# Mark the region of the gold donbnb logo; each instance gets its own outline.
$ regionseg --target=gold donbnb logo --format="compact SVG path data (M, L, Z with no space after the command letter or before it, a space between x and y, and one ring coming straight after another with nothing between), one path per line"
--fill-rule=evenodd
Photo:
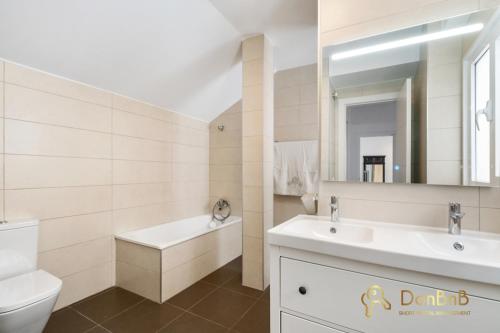
M361 299L362 304L365 306L365 315L367 318L371 318L373 314L374 307L379 305L383 307L386 311L391 309L391 304L385 297L383 288L377 285L371 285L365 293L362 294Z
M447 316L454 315L469 316L471 311L462 308L470 303L470 299L465 290L460 290L454 293L448 293L442 290L436 290L431 294L420 295L410 290L404 289L400 291L400 308L398 312L400 316L411 316L415 315L434 316ZM374 311L377 307L382 307L383 310L392 310L392 305L385 295L384 289L378 285L371 285L361 296L361 302L364 306L365 314L366 318L372 318ZM425 306L427 309L420 309Z

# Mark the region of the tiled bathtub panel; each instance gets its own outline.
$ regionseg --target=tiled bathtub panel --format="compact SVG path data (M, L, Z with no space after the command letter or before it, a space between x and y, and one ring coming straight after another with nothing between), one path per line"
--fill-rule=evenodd
M116 285L130 291L156 302L161 303L161 276L159 272L154 272L146 270L140 267L123 262L117 260L116 265Z

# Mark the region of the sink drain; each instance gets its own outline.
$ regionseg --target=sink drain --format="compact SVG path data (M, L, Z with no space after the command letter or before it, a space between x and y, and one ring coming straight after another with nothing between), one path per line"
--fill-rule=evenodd
M338 232L337 231L335 227L331 227L330 229L330 233L334 234Z
M464 249L464 245L460 242L455 242L453 245L454 249L458 251L463 251Z

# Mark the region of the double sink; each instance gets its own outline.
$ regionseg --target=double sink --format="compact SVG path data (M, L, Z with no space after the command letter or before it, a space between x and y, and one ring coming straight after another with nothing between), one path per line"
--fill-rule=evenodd
M268 240L270 244L309 251L358 261L461 279L491 284L500 285L500 236L481 232L463 231L461 235L449 235L447 229L404 225L342 218L339 222L330 222L329 218L304 215L300 215L268 231Z

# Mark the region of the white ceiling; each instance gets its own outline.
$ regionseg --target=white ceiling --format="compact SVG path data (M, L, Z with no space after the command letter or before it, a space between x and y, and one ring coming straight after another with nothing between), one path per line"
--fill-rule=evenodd
M245 36L264 33L270 38L275 49L275 70L281 70L300 66L317 62L317 0L210 0L219 11Z
M145 1L129 0L0 0L0 57L9 60L151 103L181 113L208 121L213 119L241 98L241 81L240 42L246 35L257 33L266 33L275 45L275 68L282 69L312 63L316 61L316 0L149 0Z

